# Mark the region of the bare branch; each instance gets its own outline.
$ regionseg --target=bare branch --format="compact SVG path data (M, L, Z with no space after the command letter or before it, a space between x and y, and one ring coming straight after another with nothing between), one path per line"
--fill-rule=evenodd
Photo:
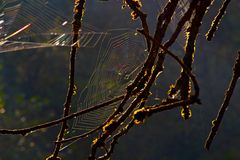
M217 31L218 27L220 24L220 22L226 12L226 10L228 6L231 1L232 0L225 0L222 6L219 10L219 11L217 15L214 19L209 30L206 35L206 39L209 41L211 41L214 36L215 32Z
M101 108L106 107L118 101L122 100L124 96L122 95L119 96L114 98L108 101L102 103L95 106L90 107L84 110L81 110L59 119L45 123L41 124L31 127L20 129L0 129L0 134L11 134L15 135L16 134L20 134L24 136L30 133L32 133L36 131L41 129L46 128L52 127L61 123L61 122L69 120L81 115L86 114L86 113L94 111Z
M212 127L207 139L205 143L205 147L208 151L209 150L213 140L215 136L216 135L222 120L225 112L227 109L232 96L236 85L238 80L240 77L240 50L238 53L238 57L237 57L235 65L233 69L233 76L229 85L229 87L227 91L223 102L220 108L217 116L215 120L212 121Z
M125 1L129 7L133 10L132 13L133 17L134 15L133 19L136 19L138 16L141 20L142 25L143 29L142 30L147 34L149 34L149 30L147 20L147 14L144 13L140 10L141 4L142 6L141 2L132 0L125 0ZM151 46L151 42L145 37L145 39L147 43L147 50L150 51Z
M69 60L69 85L63 111L64 112L63 117L65 117L69 115L72 98L74 92L75 74L75 57L77 48L74 44L71 48L71 50ZM77 42L79 38L79 30L81 29L82 23L81 23L84 12L85 0L75 0L74 11L74 16L72 24L73 28L72 27L73 33L73 38L72 42L73 44ZM61 141L63 139L65 131L66 131L68 127L67 125L67 121L63 121L62 124L61 129L57 137L57 141ZM56 144L55 147L53 154L49 157L48 156L47 160L56 160L60 158L58 156L61 146L60 144Z

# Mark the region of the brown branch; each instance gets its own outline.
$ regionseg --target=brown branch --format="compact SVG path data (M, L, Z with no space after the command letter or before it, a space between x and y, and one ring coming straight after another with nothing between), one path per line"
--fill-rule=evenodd
M178 57L168 50L166 50L170 56L174 58L182 67L187 74L188 75L190 76L193 82L195 90L195 95L192 95L189 99L185 100L181 100L179 101L173 100L173 102L169 101L165 102L166 101L162 101L162 104L158 105L151 106L142 108L141 105L138 110L134 111L133 118L127 125L116 134L113 137L113 139L110 145L109 150L107 150L106 154L97 158L100 160L108 159L111 155L113 153L114 147L117 143L118 139L122 136L125 135L134 124L134 123L143 122L147 116L149 116L153 114L154 113L160 112L173 109L183 105L189 105L195 103L200 103L199 98L198 100L199 91L199 87L194 75L191 72L184 63L182 63L180 59ZM148 35L145 35L150 39L153 41L154 39ZM103 143L99 143L100 145L105 144ZM156 69L156 73L158 73L157 70L157 66ZM101 139L98 139L98 141L101 141ZM152 76L154 77L154 72ZM120 121L121 123L120 119L117 121Z
M150 52L153 56L155 54L159 56L157 56L157 60L155 68L154 68L153 64L154 64L154 61L150 63L151 64L152 63L152 66L148 66L146 72L146 73L139 83L141 85L148 85L149 83L151 84L149 86L151 87L153 82L154 82L158 74L162 72L163 70L164 54L158 52L158 51L160 47L158 44L162 44L161 43L166 33L166 31L169 25L175 10L177 6L179 1L177 0L175 1L169 1L163 11L159 16L158 18L158 22L155 33L154 38L157 41L151 41L153 42L153 46ZM150 92L149 92L145 94L141 101L140 107L145 105L145 103L148 98ZM151 35L149 35L149 33L147 37L146 33L144 34L146 38ZM144 33L144 31L140 30L137 31ZM152 83L150 83L151 79L152 79L153 77L153 79ZM154 71L151 73L152 69ZM149 82L146 81L148 81L149 78ZM171 45L170 43L169 46ZM151 59L154 60L156 59ZM155 78L154 76L155 74Z
M155 74L153 73L152 77L148 86L148 89L145 88L145 93L142 92L142 94L148 94L148 92L152 83L153 83L157 75L161 69L160 64L161 63L157 63L159 67L155 67L159 69L157 69L153 70L155 71ZM109 136L106 136L112 133L108 133L104 135L103 135L99 138L95 142L93 145L97 145L104 146L104 138L106 138ZM76 140L80 138L82 138L88 135L88 133L85 133L85 134L74 137L69 138L69 139L58 142L56 143L62 143L71 141ZM129 114L125 114L127 113L125 112L122 114L126 116L122 116L117 120L117 122L115 123L113 123L116 127L120 125L116 123L118 122L121 122L125 120L126 117L131 113L132 110L131 110L128 112ZM132 106L136 106L139 101L145 96L138 96L140 97L138 101L137 101L135 105L133 101L133 103ZM96 146L94 147L92 146L92 154L95 150L96 152L97 147ZM164 47L156 41L155 43L161 47L162 47L167 50L166 47ZM143 34L149 39L151 39L152 38L144 33ZM177 58L179 57L173 56L175 58L179 60L177 61L181 63L180 59ZM94 159L94 155L93 155L88 158L90 159ZM198 85L196 85L197 90L199 90L198 87ZM197 91L196 90L197 96L199 91ZM134 108L135 107L129 107L127 110L130 108ZM169 53L171 54L169 55L175 55L173 54ZM182 65L184 66L184 64L180 64ZM186 67L183 68L187 69L186 68ZM110 153L109 151L108 154ZM140 30L139 32L141 32ZM192 77L194 77L193 75ZM98 127L97 129L99 129ZM194 79L195 81L195 78Z
M220 24L221 19L222 19L226 12L226 10L231 0L225 0L222 6L219 10L219 11L217 15L214 19L209 30L206 35L206 39L209 41L211 41L214 36L215 32L217 31L218 27Z
M114 148L114 147L117 143L120 137L121 137L127 133L134 125L135 124L140 124L137 122L143 122L147 116L149 116L155 113L166 111L176 108L177 108L183 105L189 105L198 102L198 99L194 96L187 100L181 100L176 102L164 104L164 103L166 102L162 102L163 104L159 105L150 106L139 109L135 111L132 117L134 118L122 129L116 134L114 135L112 139L113 139L108 150L105 155L99 157L98 160L104 160L109 158L113 152ZM141 119L138 119L139 117ZM137 116L138 118L136 118Z
M152 114L164 111L170 110L175 108L180 107L183 105L188 105L192 104L197 103L199 102L198 98L194 96L191 96L189 99L185 100L180 100L176 102L164 104L165 105L157 105L141 108L143 109L139 109L135 111L133 116L135 120L135 121L139 122L143 122L147 116L148 117L152 115Z
M140 2L137 3L136 1L132 0L125 0L125 1L129 7L133 10L132 14L134 14L136 19L138 16L141 20L142 25L143 29L142 30L147 34L149 34L149 30L147 22L147 14L144 13L140 10L141 4L137 4L140 3ZM151 46L151 42L145 37L145 39L147 43L147 50L150 51Z
M75 136L68 138L65 139L60 141L56 141L55 143L65 143L73 141L76 141L89 136L90 135L103 128L104 125L105 127L105 123L102 124L91 130L87 132L80 135Z
M116 134L114 135L112 139L113 139L108 150L107 150L105 155L98 157L98 160L104 160L109 159L112 154L114 150L114 148L118 141L120 137L121 137L126 134L127 134L127 133L134 125L134 120L131 120L129 123Z
M207 11L207 9L211 3L211 0L206 0L204 1L200 1L199 5L197 7L196 5L195 14L190 25L188 28L186 33L187 35L186 43L185 48L185 54L183 60L184 64L191 70L192 70L192 64L194 60L195 49L196 45L197 38L199 31L199 29L202 23L202 20L204 16ZM189 98L191 91L191 85L188 77L185 72L182 71L180 77L176 82L175 86L171 86L169 93L170 96L176 96L178 92L177 93L178 89L180 91L180 95L182 100L186 100ZM190 106L182 106L181 115L184 119L188 119L191 117L191 113Z
M158 20L157 28L155 34L155 41L154 39L153 44L156 43L157 49L156 47L157 51L160 45L161 46L160 41L161 43L162 39L171 20L172 16L173 13L176 8L176 5L179 3L176 1L174 2L169 2L166 6L162 14L159 15ZM178 36L186 22L190 19L194 9L195 9L199 0L193 0L190 5L189 9L187 11L178 23L177 27L171 37L164 45L164 46L166 49L172 45L176 40ZM159 64L163 65L164 59L164 54L160 52L159 55L158 59L157 64L160 63ZM144 106L147 99L148 95L147 96L143 98L141 105L142 106ZM137 30L145 36L145 38L149 38L150 35L148 35L141 30ZM146 80L145 79L147 78L142 78L142 84L145 84ZM159 72L162 71L162 67L159 71ZM153 47L154 49L154 44Z
M147 43L147 47L149 54L141 70L131 84L126 89L126 93L95 106L70 114L70 108L74 90L75 58L77 48L76 43L79 37L79 31L82 25L81 21L83 16L84 10L85 0L75 0L73 27L73 43L70 54L69 63L69 84L64 107L63 118L31 127L20 129L0 129L0 134L20 134L25 135L43 128L47 128L62 123L61 129L57 137L53 154L46 159L49 160L61 160L58 156L62 143L78 140L87 136L101 129L102 131L98 138L93 141L89 160L101 159L107 159L110 157L119 138L127 133L131 127L140 122L144 121L146 117L148 117L155 113L173 109L181 106L186 117L188 117L190 112L189 105L195 103L200 103L199 97L199 87L196 79L191 70L197 37L202 20L208 7L213 0L192 0L187 11L182 17L178 23L177 27L168 41L162 46L162 41L165 35L170 22L178 4L182 0L172 0L168 1L166 6L162 12L158 17L157 25L153 39L149 34L149 30L147 22L147 15L140 10L141 6L140 0L123 0L132 10L133 19L140 17L143 29L139 29L138 31L143 34ZM164 101L157 105L144 107L147 100L150 94L150 90L157 77L163 70L163 65L166 53L172 57L181 65L182 69L180 80L177 81L176 86L180 84L181 86L177 88L181 94L181 99L171 99ZM64 134L68 128L67 121L78 116L98 109L107 106L121 100L122 100L115 112L111 115L110 115L106 121L95 128L83 134L63 140ZM212 141L217 132L224 114L234 90L235 86L240 75L240 51L234 69L233 77L221 108L216 119L213 123L212 129L206 142L206 148L209 149ZM192 19L191 25L187 31L187 39L185 49L186 53L182 61L168 49L176 40L186 22L190 21L191 17ZM225 1L218 14L213 21L211 28L207 34L207 38L211 39L216 31L219 23L224 14L230 0L225 0ZM101 148L107 153L100 157L96 157L97 148ZM124 107L133 95L136 96L131 103L126 109ZM190 94L191 90L190 83L190 78L194 87L194 95ZM125 128L118 129L125 122ZM132 118L129 123L128 121L132 114ZM112 140L109 147L109 140Z
M149 39L153 41L156 41L155 44L156 42L159 46L164 52L165 53L169 55L180 64L183 69L184 73L185 71L186 73L191 79L193 83L195 91L195 94L194 92L195 97L198 97L199 95L199 86L195 77L191 72L191 70L177 57L179 56L177 56L169 50L163 45L159 43L152 37L150 35L146 35L144 36L148 36ZM145 33L141 32L139 32L143 34Z
M123 112L123 108L124 106L131 96L136 94L142 89L143 89L147 81L149 80L151 73L152 68L156 59L159 48L156 44L153 44L151 48L150 52L141 70L137 75L133 82L129 85L127 86L126 90L127 90L124 98L120 104L119 105L116 111L110 116L108 120L110 121L113 117L119 113ZM159 16L158 19L158 23L156 27L155 35L154 36L158 42L161 42L165 34L168 25L175 10L179 0L172 0L174 1L169 1L164 10ZM147 35L145 31L143 30L138 30L139 32L143 32ZM139 3L138 1L136 2L135 0L135 3ZM160 30L162 31L157 31Z
M160 44L158 44L160 47L162 49L170 56L182 67L184 72L189 76L192 81L194 88L195 92L194 95L191 96L196 98L196 103L197 102L199 104L201 103L199 99L197 99L197 98L199 95L199 86L195 77L191 72L187 66L180 60L180 58L167 49L167 48ZM94 129L93 130L86 133L69 138L61 141L55 143L64 143L72 141L78 140L87 136L92 133L101 128L106 124L104 122L103 124ZM152 41L154 41L154 40L151 36L147 35L145 35L146 37ZM168 100L167 102L163 102L162 105L163 105L170 102ZM178 100L171 100L171 104L172 103ZM141 32L141 31L139 32L143 34L145 34ZM185 104L187 103L183 103L181 104ZM157 43L159 42L154 42ZM140 106L139 108L141 108ZM108 122L107 120L106 122Z
M144 87L148 80L149 80L151 73L152 68L153 70L153 66L158 54L159 54L159 43L160 45L166 33L166 31L168 27L175 10L179 1L180 0L172 0L174 1L169 1L162 12L158 17L158 20L154 36L155 41L153 41L153 43L152 47L150 51L149 58L147 59L144 67L146 68L145 71L146 74L143 74L143 76L141 80L139 81L139 85ZM159 55L158 58L159 67L161 66L159 73L161 69L162 71L163 60L164 62L164 57L163 55ZM138 32L141 32L147 38L149 38L150 35L145 32L141 30L138 30ZM143 98L146 99L147 99L147 97Z
M64 112L63 117L67 117L70 112L70 109L72 98L74 92L75 74L75 57L77 48L74 44L71 48L69 60L69 83L68 90L66 98L64 105ZM73 44L77 42L79 38L79 30L81 29L82 23L81 23L84 12L84 10L85 0L75 0L74 11L74 16L72 24L73 28L72 27L73 33L73 38L72 42ZM61 141L63 139L65 131L68 129L67 122L68 121L63 121L62 124L61 128L57 137L57 141ZM58 157L59 151L61 147L61 144L56 144L55 147L53 154L46 159L49 160L59 160L60 158Z
M196 12L194 17L190 26L187 30L187 37L185 49L185 55L183 59L184 64L191 70L192 70L192 65L194 60L195 50L197 38L199 31L199 29L202 23L202 20L204 16L207 11L207 7L211 4L211 0L206 0L204 1L200 1L199 7L198 5L196 8ZM191 90L191 85L188 77L185 72L182 72L181 75L180 80L182 83L180 89L181 100L186 100L190 96ZM181 114L184 119L189 119L191 116L191 111L189 106L187 105L183 105L182 108Z
M102 147L105 146L105 143L104 143L109 136L121 125L121 123L125 121L129 116L134 109L149 92L150 88L156 77L160 68L160 64L159 63L156 67L157 69L153 72L149 81L146 86L133 101L127 109L121 114L118 116L120 117L115 120L112 120L103 127L103 131L104 131L100 136L92 145L92 151L90 155L89 156L89 160L94 160L96 157L96 153L97 149Z
M217 116L215 120L212 121L212 127L210 132L205 143L205 147L208 151L209 150L213 140L216 135L222 120L225 112L227 109L232 96L237 82L240 77L240 50L238 53L238 58L237 56L236 62L233 69L233 75L227 91L223 102L220 108Z
M195 77L191 72L191 70L175 55L171 52L164 46L163 46L160 44L158 44L163 51L168 54L173 58L180 64L183 69L183 70L186 74L186 75L190 77L194 86L195 92L195 94L190 97L186 100L181 102L179 101L180 104L184 105L188 105L196 102L196 103L200 104L201 103L199 99L198 100L199 92L199 87ZM148 107L147 112L145 112L145 114L143 114L142 110L147 111L143 108L141 110L141 108L134 112L135 113L139 111L140 115L136 116L139 118L139 122L144 120L147 115L146 114L151 114L158 111L162 111L165 110L164 106L162 109L160 105L160 109L159 106L157 105L154 107ZM166 109L167 110L169 110L179 105L178 102L172 106L168 104L172 104L171 103L167 104ZM148 35L144 35L146 36L153 41L155 41L155 39ZM142 34L144 34L143 32ZM158 43L157 41L156 43ZM151 109L151 113L150 111Z
M123 128L116 134L111 138L113 139L112 141L109 148L105 154L106 155L101 156L96 159L100 160L104 160L110 158L110 157L113 152L114 148L118 141L120 137L121 137L127 134L127 133L134 125L135 124L140 124L137 122L142 122L147 118L145 117L150 116L154 113L156 113L170 110L176 108L177 108L183 105L189 105L198 102L198 99L194 96L186 100L181 100L176 102L164 104L165 103L164 101L162 102L163 104L159 105L150 106L139 109L135 111L132 117L134 118Z
M137 94L143 87L143 85L139 85L139 82L143 75L144 75L148 61L146 61L143 67L136 77L132 83L128 85L126 89L126 93L123 100L122 101L118 106L118 107L114 113L108 118L108 122L109 121L116 115L121 112L123 112L123 107L131 96ZM124 4L125 3L133 10L132 15L134 20L135 19L138 17L140 17L143 29L141 30L147 34L149 34L149 31L147 22L146 17L147 19L147 15L140 10L140 8L142 5L140 1L136 0L137 1L131 0L124 0ZM150 41L146 38L145 38L147 42L147 47L149 51L151 45ZM150 55L149 55L147 59L150 59Z
M184 63L174 54L165 47L163 45L159 44L158 44L160 47L162 49L168 54L175 60L176 60L186 73L191 79L192 80L195 91L195 94L191 97L198 97L199 95L199 86L195 77ZM60 141L55 143L64 143L77 140L83 138L97 130L101 128L102 127L104 126L102 125L98 126L95 130L94 128L93 131L90 131L81 135L79 135ZM154 40L151 36L147 35L145 35L146 37L152 41L154 41ZM197 103L200 103L199 99L198 101L197 99ZM139 32L143 34L145 33ZM157 43L159 42L154 42ZM105 126L105 123L104 124Z
M65 139L60 141L56 141L55 143L64 143L72 141L78 140L87 136L95 132L100 129L108 123L109 119L109 117L105 122L93 129L87 132L80 135L75 136L68 138ZM107 105L106 102L103 106L99 107L101 108L105 106L109 105L115 102L122 100L124 97L124 95L122 95L117 97L113 99L112 99L109 101L108 101ZM111 114L110 118L112 116ZM96 107L95 105L94 107ZM87 113L86 111L85 113ZM94 109L95 111L95 108Z
M189 8L185 14L183 16L180 21L179 21L175 30L171 37L165 44L166 47L170 47L176 40L182 29L187 21L189 21L192 15L194 10L195 10L197 5L200 0L192 0L192 2L190 4Z
M120 95L108 101L102 103L95 106L90 107L86 109L78 111L62 118L58 119L48 122L31 127L29 127L21 129L0 129L0 134L11 134L15 135L16 134L20 134L24 136L30 133L32 133L36 131L41 129L46 128L52 127L59 124L64 121L66 121L72 119L76 117L92 111L108 106L123 99L124 95Z
M100 136L100 137L95 140L92 146L92 151L89 157L89 160L91 160L95 159L97 149L102 147L105 146L105 142L108 137L120 126L120 124L126 120L137 105L146 99L146 97L148 97L150 89L153 83L158 75L162 70L162 63L156 63L156 65L154 69L151 74L150 78L145 87L133 101L130 105L120 116L120 117L115 120L109 122L105 128L107 128ZM154 38L153 40L154 44L158 45L157 48L159 48L161 44L157 41ZM160 54L158 54L158 62L162 60L161 58L162 58ZM150 36L148 35L145 35L147 38L148 36L150 40ZM167 50L164 46L163 47ZM144 31L143 34L145 34ZM197 92L196 92L197 94L199 93ZM197 99L195 96L194 97ZM198 88L197 86L196 88Z

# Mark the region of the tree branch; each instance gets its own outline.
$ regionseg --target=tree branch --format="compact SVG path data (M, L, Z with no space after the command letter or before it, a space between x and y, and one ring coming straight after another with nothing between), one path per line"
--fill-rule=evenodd
M74 92L75 74L75 57L77 48L74 44L71 48L70 56L69 61L69 85L67 94L66 99L64 105L64 112L63 117L65 117L70 113L70 109L72 98ZM73 28L73 38L72 42L73 44L77 42L79 38L79 31L81 28L82 23L81 23L84 12L85 0L75 0L74 11L74 16L72 24ZM63 120L61 129L57 137L57 141L61 141L63 139L65 131L68 129L67 122L68 121L64 121ZM61 144L55 144L55 148L53 153L49 158L48 156L47 160L59 160L60 158L58 157L59 151L61 147Z
M225 112L227 109L232 96L237 82L240 77L240 50L238 53L238 58L237 56L236 62L233 69L233 75L227 91L223 102L220 108L217 116L215 120L212 121L212 127L210 132L205 143L205 147L208 151L209 150L213 140L216 135L219 128Z
M214 35L217 30L221 20L226 12L226 10L228 6L231 1L232 0L225 0L222 6L219 10L218 14L217 15L214 19L209 30L206 35L206 39L209 41L211 41L214 36Z
M14 134L12 135L20 134L24 136L30 133L32 133L36 131L41 129L46 128L52 127L59 124L64 121L66 121L72 119L76 117L92 111L108 106L123 99L124 95L120 95L108 101L102 103L95 106L90 107L86 109L78 111L62 118L58 119L48 122L31 127L24 128L20 129L0 129L0 134Z

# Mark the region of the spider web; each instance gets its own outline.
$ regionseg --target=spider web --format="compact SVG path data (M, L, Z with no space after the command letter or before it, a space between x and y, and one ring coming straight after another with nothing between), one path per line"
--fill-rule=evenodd
M144 41L140 35L136 35L134 30L128 29L122 29L110 30L102 32L99 29L84 22L83 25L80 36L80 48L91 48L97 51L100 47L94 70L87 84L80 94L78 101L78 110L85 109L110 99L115 96L123 93L126 87L133 79L141 67L147 53L144 51L146 47ZM3 53L28 49L52 47L69 47L72 45L71 40L72 35L71 30L71 19L65 17L72 17L64 14L60 8L54 5L54 0L50 1L44 0L0 0L0 53ZM85 132L90 130L96 127L104 121L113 111L116 107L116 103L112 105L86 114L78 117L74 121L72 128L73 131L79 130ZM171 23L173 32L177 23L186 11L186 8L189 4L188 0L182 0ZM158 10L166 4L167 0L153 0L157 4ZM18 31L22 31L13 36L12 35ZM180 42L184 40L184 38L179 40Z
M99 103L123 92L124 88L128 85L137 72L146 54L144 51L145 46L140 36L135 34L134 30L124 29L109 30L105 32L101 32L96 28L84 22L83 28L80 35L80 47L98 49L99 43L101 48L97 60L96 66L90 79L87 85L80 95L79 102L79 109L86 108L92 105ZM39 48L54 47L59 46L68 47L72 45L71 40L72 34L71 32L72 26L69 19L62 13L60 8L54 6L54 1L38 0L14 0L6 1L2 0L0 4L1 5L0 16L0 53L30 49ZM96 126L106 118L115 106L114 104L108 111L106 108L88 114L83 117L78 118L73 128L86 130ZM83 123L86 124L84 127Z
M143 40L137 36L134 36L134 32L129 31L125 30L117 30L113 31L108 31L109 35L101 48L95 69L88 83L81 93L78 102L78 110L82 110L87 108L93 106L110 99L115 96L119 95L124 92L125 88L133 79L144 61L144 57L146 56L146 52L144 52L144 47ZM86 114L78 117L74 122L73 129L77 130L88 131L95 128L105 120L113 111L116 107L116 104L112 104L112 105ZM177 9L173 17L171 24L172 32L174 31L178 22L187 10L189 4L189 0L182 0L179 4ZM168 0L158 0L154 3L158 4L158 9L164 9L160 7L165 5ZM184 37L181 34L180 37Z
M126 87L133 79L141 67L147 52L144 51L145 47L144 41L140 35L135 34L135 31L127 29L108 30L108 34L102 44L94 71L86 86L82 91L79 98L78 103L78 110L82 110L100 103L104 101L109 100L115 96L119 95L123 93ZM116 104L112 104L112 105L77 117L73 125L73 130L77 130L88 131L96 127L100 124L105 121L107 117L111 114L116 107Z
M35 0L13 0L9 1L0 1L1 8L0 11L0 53L30 49L36 48L57 47L55 46L64 47L70 47L72 44L71 21L62 13L60 7L55 7L53 1ZM100 32L97 28L85 23L84 23L80 36L80 47L85 48L93 48L99 43L100 43L105 36L106 32Z

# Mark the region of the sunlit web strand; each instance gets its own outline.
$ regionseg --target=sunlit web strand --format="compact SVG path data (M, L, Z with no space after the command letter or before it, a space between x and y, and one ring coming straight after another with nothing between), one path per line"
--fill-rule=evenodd
M133 31L128 31L120 30L118 31L114 31L108 32L109 36L108 40L100 52L95 69L84 91L81 93L79 101L79 109L83 109L99 103L123 92L125 88L129 83L136 73L135 69L140 67L138 66L142 63L146 53L144 51L145 46L143 43L142 38L135 36ZM104 121L106 118L113 110L116 106L116 103L110 107L100 109L96 111L89 113L77 118L72 128L84 131L94 128Z
M66 18L70 16L65 16L62 11L62 10L56 8L56 6L53 6L51 2L46 3L46 1L45 1L26 0L21 3L23 7L22 6L23 13L22 11L23 17L29 18L30 15L33 19L31 20L32 22L36 22L36 30L32 31L35 33L35 32L39 33L45 32L50 30L54 30L55 31L62 28L63 27L65 28L63 24L66 22L67 28L70 29L66 32L70 32L71 30L71 18ZM93 31L97 32L101 31L97 28L89 24L85 23L83 24L83 28L82 30L86 32L90 32ZM37 29L40 25L42 28L41 30ZM38 18L37 20L34 20L35 17L39 17ZM29 21L29 19L26 20Z
M105 57L109 54L109 51L113 48L113 44L115 43L112 43L113 41L117 43L122 39L123 39L124 36L125 38L126 33L123 33L123 35L118 35L115 37L111 38L108 42L106 49L105 48L103 49L103 45L101 45L100 49L102 53L102 50L106 50L104 53L98 55L97 61L96 64L98 64L95 68L95 70L93 72L91 77L88 82L88 85L92 84L94 80L94 74L95 76L96 72L99 72L98 69L101 69L102 66L99 64L104 64ZM111 35L104 35L109 37ZM92 92L94 91L90 91L90 93Z
M115 29L110 31L112 32L127 31L129 32L126 32L115 36L110 38L110 40L108 42L105 53L104 52L102 56L101 54L101 58L98 58L98 60L105 61L105 56L106 58L108 54L109 56L109 51L110 51L118 46L120 46L124 44L128 39L128 46L130 46L132 42L132 44L138 43L142 43L141 42L134 40L136 39L131 39L131 41L129 41L130 37L129 35L134 36L130 34L134 33L132 32L134 31L129 31L127 30L129 29ZM97 62L99 64L103 64L105 63ZM101 66L98 66L98 68L101 68Z
M87 84L85 89L81 92L78 103L78 109L84 109L108 99L111 99L114 94L110 94L106 91L112 90L101 85L108 79L113 80L119 84L113 88L117 91L115 94L119 94L124 90L127 85L135 76L137 72L141 67L146 55L144 41L141 36L135 35L135 31L131 30L123 29L118 29L116 30L110 30L106 36L105 40L100 47L101 47L100 52L99 52L95 69ZM70 135L77 133L76 130L84 131L85 132L91 130L97 126L106 119L107 116L111 114L118 103L117 102L110 106L94 111L76 118L74 121L73 127ZM117 61L118 60L124 62L125 67L115 68L113 67L117 65L113 60L114 55L126 55L126 57L118 57ZM62 146L61 151L67 148L78 141L76 140ZM110 74L106 75L106 73L111 69L116 72L115 76ZM119 83L123 80L127 80L123 84ZM115 77L119 73L123 75Z
M18 18L13 26L11 26L13 31L16 30L24 25L29 24L27 23L32 23L33 25L31 32L36 33L44 33L48 32L52 30L56 32L57 32L57 29L63 27L63 26L67 26L68 27L64 27L66 33L71 31L71 20L69 21L64 15L63 17L62 11L58 10L56 9L58 8L51 8L51 3L46 4L41 1L26 0L24 1L18 1L18 4L15 4L15 6L10 6L17 9L15 10L21 11L17 14ZM88 32L93 31L100 31L96 29L98 28L92 26L85 23L84 22L83 30ZM64 24L66 25L61 25ZM68 30L65 29L67 28Z
M118 36L114 37L115 36L111 37L106 48L102 54L100 55L102 56L97 65L96 70L91 78L90 83L87 85L85 93L84 92L85 96L81 101L80 109L82 109L86 108L95 104L100 100L101 101L107 100L108 98L112 93L108 93L110 89L109 89L103 84L107 81L105 76L103 75L107 74L103 72L103 69L105 69L107 63L111 64L108 66L113 66L114 64L108 59L112 58L110 54L113 54L115 48L120 47L120 48L125 45L126 41L129 41L130 38L128 37L126 33L123 33ZM73 127L73 129L85 130L87 131L90 127L88 126L93 126L92 121L95 125L98 118L98 125L106 119L106 118L109 114L104 114L104 108L100 109L99 110L99 111L87 114L83 116L77 118ZM179 4L176 12L174 16L174 17L176 21L173 21L171 25L173 29L172 28L172 33L175 29L176 25L180 19L184 14L185 13L189 3L187 0L182 0ZM125 86L115 85L116 89L117 87L118 93L121 93L120 89L125 88ZM162 5L158 5L160 6L165 6L165 5L167 1L161 1L159 0L158 3ZM114 110L114 105L110 108L110 112ZM120 71L115 68L110 68L116 71ZM123 65L129 65L127 64L133 65L131 63L125 62L128 63ZM106 77L108 78L111 79L110 76ZM97 95L93 95L97 93L100 93ZM111 75L111 73L108 73L108 75ZM109 92L115 92L113 91L115 90L111 91ZM106 117L105 118L102 119L102 117ZM115 82L119 83L118 81Z
M0 53L4 53L12 51L16 51L26 49L40 48L60 46L71 46L71 38L72 34L68 31L71 31L71 23L64 17L55 9L50 7L50 3L45 3L42 1L24 0L26 1L16 1L13 6L10 5L11 11L9 8L3 8L4 14L1 18L6 19L4 24L3 24L1 33L5 36L8 36L20 29L27 24L31 23L31 27L25 31L18 34L18 35L11 37L11 39L7 41L0 40ZM84 24L80 38L80 47L85 47L94 48L101 40L104 36L105 32L96 32L97 28L85 23ZM60 22L51 22L56 19ZM37 25L41 23L43 25Z
M103 53L103 54L100 59L99 57L98 60L105 61L105 58L109 55L109 51L110 51L114 48L115 48L114 46L118 45L122 45L129 37L128 38L128 33L124 33L120 35L115 36L117 37L110 38L110 39L107 46L105 53ZM99 62L99 64L104 64L100 62ZM99 68L102 66L98 66Z
M3 7L0 13L1 16L0 17L1 24L0 25L0 38L3 38L1 37L6 36L11 25L15 20L15 19L20 8L20 5L16 5L16 6L4 8L6 7L2 6Z
M93 74L92 78L91 79L89 84L92 84L94 79L93 79L94 76L96 78ZM98 64L96 68L101 69L103 67L99 66ZM94 93L94 90L92 90L88 94L90 93L91 94L91 93ZM109 48L112 48L110 47L107 49L106 54L108 52ZM97 97L93 97L92 99L97 99ZM104 60L104 58L101 58L101 60ZM95 73L100 71L95 71ZM111 44L109 46L112 46ZM101 64L102 62L99 63ZM90 94L89 96L91 96ZM93 88L90 88L93 89ZM100 78L100 77L99 78ZM100 79L99 79L100 80ZM87 95L88 96L88 95Z
M38 36L39 39L43 35L43 39L39 42L24 41L25 38L27 40L32 37L31 36L20 38L21 41L3 41L1 42L0 53L4 53L12 51L16 51L30 49L38 48L57 47L69 47L72 45L72 41L71 40L72 34L64 34L66 33L58 35L60 34L55 35L56 38L54 38L49 41L44 41L45 37L46 38L44 34L42 35L34 35L34 36ZM103 33L96 33L92 32L90 33L82 33L80 37L80 47L83 48L93 48L96 46L103 40L104 36L107 33L101 32ZM49 36L50 34L51 33L47 34L45 34ZM81 41L82 39L82 43Z
M123 45L124 45L124 43L126 44L126 40L128 40L129 40L129 38L128 33L124 33L124 34L116 36L116 37L110 39L108 45L106 46L108 46L105 52L106 53L100 56L102 57L98 58L98 60L97 64L98 64L95 71L93 75L97 72L100 72L97 70L102 68L102 65L104 65L104 60L105 62L108 57L107 55L109 55L111 50L117 47L119 47ZM93 78L90 79L90 85L92 82ZM128 41L128 45L129 45L129 41ZM123 41L124 39L125 41Z
M31 28L30 32L37 33L41 33L46 32L52 29L56 31L56 27L61 27L61 24L67 19L65 19L56 11L40 1L36 1L28 0L20 3L21 5L21 9L17 17L18 19L15 24L15 27L19 27L20 26L24 23L32 23L33 27ZM70 31L69 29L68 33Z

